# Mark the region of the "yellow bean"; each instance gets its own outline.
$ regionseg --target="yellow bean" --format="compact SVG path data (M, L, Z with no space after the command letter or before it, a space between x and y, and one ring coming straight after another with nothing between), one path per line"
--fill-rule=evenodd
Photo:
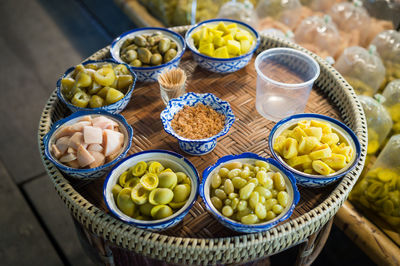
M284 207L286 207L288 205L289 201L289 196L287 192L285 191L280 191L277 196L277 197L279 204L283 206Z
M274 213L278 215L282 213L283 209L283 207L279 204L274 204L276 205L272 206L272 210Z
M260 197L258 192L253 191L250 196L249 200L249 204L252 209L254 210L256 206L259 202Z
M223 178L227 177L228 173L229 173L229 169L228 169L224 167L223 167L219 170L218 174Z
M220 186L222 182L221 178L219 174L214 174L211 179L211 184L212 188L216 188L215 189L219 187Z
M232 216L233 212L233 210L231 206L227 206L227 205L223 207L222 210L222 214L227 217L228 217Z
M224 190L227 195L229 195L229 194L234 192L234 187L232 181L230 179L226 179L224 183Z
M222 206L222 202L218 197L214 196L215 197L211 197L211 201L213 205L217 210L221 210Z
M215 194L219 199L224 200L227 198L226 193L221 189L216 189L215 192Z
M250 214L246 215L241 218L241 222L244 224L255 224L258 220L258 219L257 215L253 214Z
M274 188L278 190L278 191L282 191L286 189L286 186L285 181L282 175L280 175L282 174L278 172L274 174L273 178L274 184Z
M260 220L262 220L266 218L267 212L265 206L261 203L257 203L256 207L255 208L255 213Z
M250 195L253 191L256 186L256 184L252 183L248 183L248 184L239 190L240 199L245 200L249 199Z

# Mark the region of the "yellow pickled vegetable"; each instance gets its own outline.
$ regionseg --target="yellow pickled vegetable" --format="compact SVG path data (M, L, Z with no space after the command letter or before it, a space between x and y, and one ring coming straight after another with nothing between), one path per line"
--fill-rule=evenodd
M317 120L302 120L292 127L283 131L275 140L273 146L274 151L281 155L288 165L307 174L320 175L328 175L347 167L353 158L354 154L353 148L343 141L339 133L334 131L328 122Z
M223 22L221 22L217 25L212 27L207 25L204 26L192 34L193 43L200 53L211 57L220 58L230 58L246 54L250 51L254 41L254 37L247 30L239 28L235 22L227 25Z
M118 209L134 219L147 220L163 219L171 215L183 207L186 203L191 193L191 182L189 177L183 172L176 172L170 168L165 168L160 162L154 161L146 162L142 161L137 163L126 171L122 173L118 179L118 184L114 185L112 190ZM232 191L233 184L230 189Z

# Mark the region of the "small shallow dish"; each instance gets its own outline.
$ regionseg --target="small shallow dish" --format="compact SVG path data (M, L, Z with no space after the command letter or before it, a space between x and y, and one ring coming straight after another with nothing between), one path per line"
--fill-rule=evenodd
M74 178L88 180L98 178L103 176L108 173L112 166L125 157L131 146L133 135L133 131L131 126L127 122L123 116L118 114L112 114L102 110L91 110L89 111L80 111L76 112L69 116L54 123L52 127L49 132L45 135L43 141L45 149L45 156L60 170L66 174ZM68 125L72 124L76 122L83 117L88 115L95 116L102 115L118 123L120 131L124 134L124 143L120 153L114 160L99 167L88 169L78 169L69 167L61 163L55 158L52 155L50 151L51 144L53 144L53 137L60 127L64 125Z
M212 151L215 147L217 143L217 138L227 134L235 120L235 117L229 103L220 99L213 94L209 93L204 94L200 94L189 92L178 98L170 100L166 108L162 111L160 116L164 127L164 130L178 140L181 150L191 155L203 155ZM184 138L175 133L171 125L171 122L176 114L185 106L194 106L199 103L201 103L212 108L216 111L224 115L225 115L225 124L223 129L217 134L211 137L204 139L197 139L195 140Z
M129 31L124 33L115 39L112 43L110 48L110 52L113 59L118 62L125 63L120 56L120 51L121 47L126 40L131 38L137 35L144 34L150 34L159 31L173 40L177 43L177 53L176 57L172 60L164 64L158 66L144 67L130 67L137 75L138 81L145 82L156 82L159 74L165 70L174 68L178 67L181 59L186 49L186 45L185 41L182 36L175 32L164 28L150 27L145 28L140 28Z
M179 223L189 211L198 197L199 184L200 182L198 172L191 162L183 156L174 152L165 150L147 150L129 156L117 164L109 173L104 183L103 192L104 200L108 208L114 216L123 221L134 226L142 229L146 229L154 231L160 231L171 227ZM126 215L119 210L114 200L112 192L112 188L118 181L119 176L125 171L140 161L153 161L153 160L157 161L164 165L167 168L169 168L186 173L191 180L191 193L185 205L175 213L173 215L163 219L146 221L144 220L138 220Z
M113 60L107 59L103 60L97 60L99 61L90 60L83 62L82 65L93 64L106 64L110 63L114 65L122 64L126 66L133 78L133 81L127 92L123 98L115 103L97 108L86 108L78 107L72 104L69 100L65 99L61 91L61 80L66 77L68 77L74 72L75 66L68 69L61 77L57 82L57 93L58 99L62 102L73 112L82 111L87 110L87 111L91 110L92 111L103 110L113 114L117 114L121 112L127 105L131 99L133 90L134 90L137 77L135 73L130 69L129 65L123 63L119 63Z
M204 21L195 25L187 32L185 37L186 43L188 47L192 52L194 60L198 63L199 66L209 71L219 73L229 73L234 72L244 67L248 64L259 45L260 41L260 37L256 30L247 24L240 21L228 19L213 19ZM199 30L205 25L216 25L221 22L228 24L236 23L238 27L247 31L253 36L254 40L253 44L249 52L243 55L232 58L216 58L205 55L200 53L195 46L193 40L192 35Z
M317 114L306 113L304 114L299 114L288 117L278 122L273 128L269 136L269 147L274 158L293 174L296 179L298 184L307 187L321 187L333 183L351 171L357 163L361 154L361 150L359 140L351 129L341 122L328 116ZM331 125L333 130L339 135L340 140L348 143L352 148L354 152L352 160L348 163L346 167L336 172L326 176L308 174L298 170L288 165L279 154L276 153L273 148L273 144L275 140L284 130L292 127L302 120L314 120L327 122Z
M253 153L245 153L238 155L228 155L221 158L213 165L204 170L202 176L202 182L200 185L200 194L208 211L222 224L228 228L235 231L245 233L254 233L268 230L290 217L296 205L300 199L300 194L296 186L296 181L292 174L285 169L275 160L271 158L266 159ZM247 225L231 219L222 215L213 205L210 198L210 194L211 180L214 173L218 172L222 165L230 162L239 161L243 163L252 163L257 160L261 160L270 164L272 170L281 173L285 181L290 202L283 212L272 220L262 223L250 225Z

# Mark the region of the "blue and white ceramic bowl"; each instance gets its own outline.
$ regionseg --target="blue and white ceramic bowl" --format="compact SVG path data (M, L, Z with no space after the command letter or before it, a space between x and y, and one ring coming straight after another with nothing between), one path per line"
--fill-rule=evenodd
M104 200L108 208L114 216L123 221L136 227L153 231L160 231L171 227L179 223L189 211L198 197L199 182L200 184L198 172L191 162L183 156L174 152L165 150L147 150L129 156L116 165L109 173L104 183L103 192ZM135 219L121 212L118 208L112 194L112 188L118 181L119 176L125 171L140 161L158 161L166 167L176 171L184 172L191 180L191 193L185 205L171 216L163 219L147 221Z
M217 143L217 138L227 134L235 120L235 117L229 103L218 98L213 94L209 93L203 94L199 94L190 92L178 98L170 100L166 108L162 111L160 116L164 127L164 130L178 140L181 150L191 155L203 155L212 151L215 147ZM208 138L195 140L184 138L175 133L171 125L171 122L176 114L185 106L194 106L199 103L201 103L226 116L224 128L217 134Z
M296 179L298 184L307 187L321 187L333 183L351 171L357 163L360 157L361 151L359 140L351 129L339 121L330 117L318 114L306 113L304 114L299 114L288 117L278 122L273 128L269 136L269 147L274 158L293 174ZM314 120L326 122L330 124L334 132L338 134L341 142L346 142L353 148L354 154L352 159L345 168L326 176L318 175L313 175L302 172L288 165L279 154L276 153L272 147L275 140L285 130L291 128L301 120Z
M118 114L112 114L102 110L92 110L88 111L78 111L69 116L54 123L51 129L44 137L43 141L45 149L45 157L49 160L60 170L66 174L74 178L88 180L98 178L106 175L113 165L114 165L124 157L130 149L133 136L133 131L131 126L127 122L123 116ZM69 167L61 163L51 155L50 148L54 141L53 135L54 136L61 126L74 124L82 118L88 115L95 117L101 115L113 120L119 124L119 129L124 135L124 143L120 153L114 160L99 167L88 169L78 169Z
M61 81L63 78L71 76L75 68L75 66L68 69L57 82L57 93L58 99L62 101L72 112L82 111L87 110L87 111L92 110L92 111L103 110L113 114L117 114L121 112L127 105L131 99L133 90L134 90L137 77L135 73L131 70L127 64L123 63L126 66L133 78L133 81L124 97L120 100L112 104L104 106L97 108L86 108L78 107L74 105L68 100L64 97L61 91ZM121 64L116 62L113 60L100 60L99 61L89 60L82 63L82 65L93 64L99 65L108 64L116 65Z
M124 63L120 56L121 47L126 40L132 38L137 35L146 34L151 34L155 32L160 32L173 40L177 43L177 55L174 59L167 63L158 66L146 67L130 67L137 75L138 81L145 82L156 82L159 74L165 70L166 70L178 67L178 66L186 48L186 43L182 36L175 32L164 28L149 27L147 28L140 28L136 29L126 32L115 39L111 44L110 51L112 58L118 62Z
M229 155L221 158L213 165L204 170L202 176L202 182L200 185L200 194L208 211L222 224L228 228L235 231L245 233L254 233L268 230L290 217L296 205L300 199L300 194L296 186L296 181L292 174L284 168L275 160L271 158L266 159L253 153L245 153L238 155ZM273 171L280 172L284 178L289 196L289 203L282 213L272 220L262 223L250 225L243 224L237 221L228 218L222 215L213 205L210 198L211 190L211 181L213 174L218 172L222 165L230 162L239 161L243 163L253 163L257 160L261 160L270 164Z
M188 48L192 51L193 57L199 66L212 72L221 73L229 73L234 72L244 67L248 64L259 45L260 41L259 35L255 29L248 25L240 21L233 20L229 19L213 19L204 21L193 26L186 34L185 38ZM238 27L247 31L253 36L254 40L253 44L249 52L243 55L228 59L211 57L200 53L195 46L193 40L192 35L196 32L201 29L202 26L207 25L214 26L221 22L225 22L223 23L228 24L236 23Z

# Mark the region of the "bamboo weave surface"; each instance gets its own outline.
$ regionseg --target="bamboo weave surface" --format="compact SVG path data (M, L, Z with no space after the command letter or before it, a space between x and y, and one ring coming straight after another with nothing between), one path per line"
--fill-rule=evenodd
M177 140L165 132L159 116L165 106L161 100L158 83L138 83L133 93L132 99L125 110L121 113L133 127L134 135L131 149L128 154L132 154L143 150L154 149L172 150L186 156L196 167L200 174L207 167L214 163L222 156L232 154L239 154L245 152L252 152L265 157L271 157L268 145L268 139L269 133L275 123L262 117L255 108L256 80L257 76L254 67L254 58L246 68L229 75L211 73L197 66L191 58L190 52L186 52L179 66L188 74L187 91L202 93L212 93L221 99L229 102L237 119L227 135L220 138L216 147L211 153L203 156L193 156L186 154L180 150ZM169 235L181 237L190 237L207 238L238 235L239 233L226 229L206 211L200 196L189 213L179 225L163 233ZM322 202L337 185L333 185L323 189L307 189L300 187L301 199L294 212L291 219L295 218L311 210ZM339 119L338 111L314 87L307 104L306 112L323 114ZM99 205L104 211L108 211L103 201L102 192L103 178L91 183L73 182L75 188L95 205ZM274 68L274 74L278 73L287 80L297 80L298 78L285 69Z
M352 128L359 138L362 146L362 157L356 168L338 183L321 189L300 188L301 199L290 219L281 225L263 233L243 235L227 230L207 213L200 197L183 221L174 228L160 233L152 233L129 226L107 214L102 197L103 178L91 183L67 179L59 173L55 167L42 156L44 164L49 174L53 179L56 189L76 219L89 230L120 247L151 257L177 263L226 263L246 261L278 252L299 242L318 230L335 214L345 199L361 172L365 157L365 149L367 140L365 119L360 105L352 89L336 71L319 58L313 55L321 66L321 74L312 91L305 112L313 112L327 115L342 120ZM196 65L187 51L179 65L188 73L187 91L202 92L212 92L218 97L229 102L237 119L227 136L220 138L214 151L207 155L198 157L187 155L180 151L176 140L164 132L159 116L164 107L159 94L158 84L137 84L130 103L122 114L133 127L134 133L132 147L128 154L152 148L172 150L185 155L197 168L200 173L219 158L228 154L238 154L244 152L253 152L266 157L270 157L267 141L270 130L274 124L260 116L255 108L256 74L254 68L254 57L247 67L237 72L225 75L207 72ZM39 131L39 143L43 151L41 140L53 122L68 114L65 108L52 94L42 115ZM289 46L305 51L304 49L277 39L263 37L259 52L271 47ZM103 49L90 58L101 59L109 56L108 49ZM187 27L177 27L176 31L184 32Z

